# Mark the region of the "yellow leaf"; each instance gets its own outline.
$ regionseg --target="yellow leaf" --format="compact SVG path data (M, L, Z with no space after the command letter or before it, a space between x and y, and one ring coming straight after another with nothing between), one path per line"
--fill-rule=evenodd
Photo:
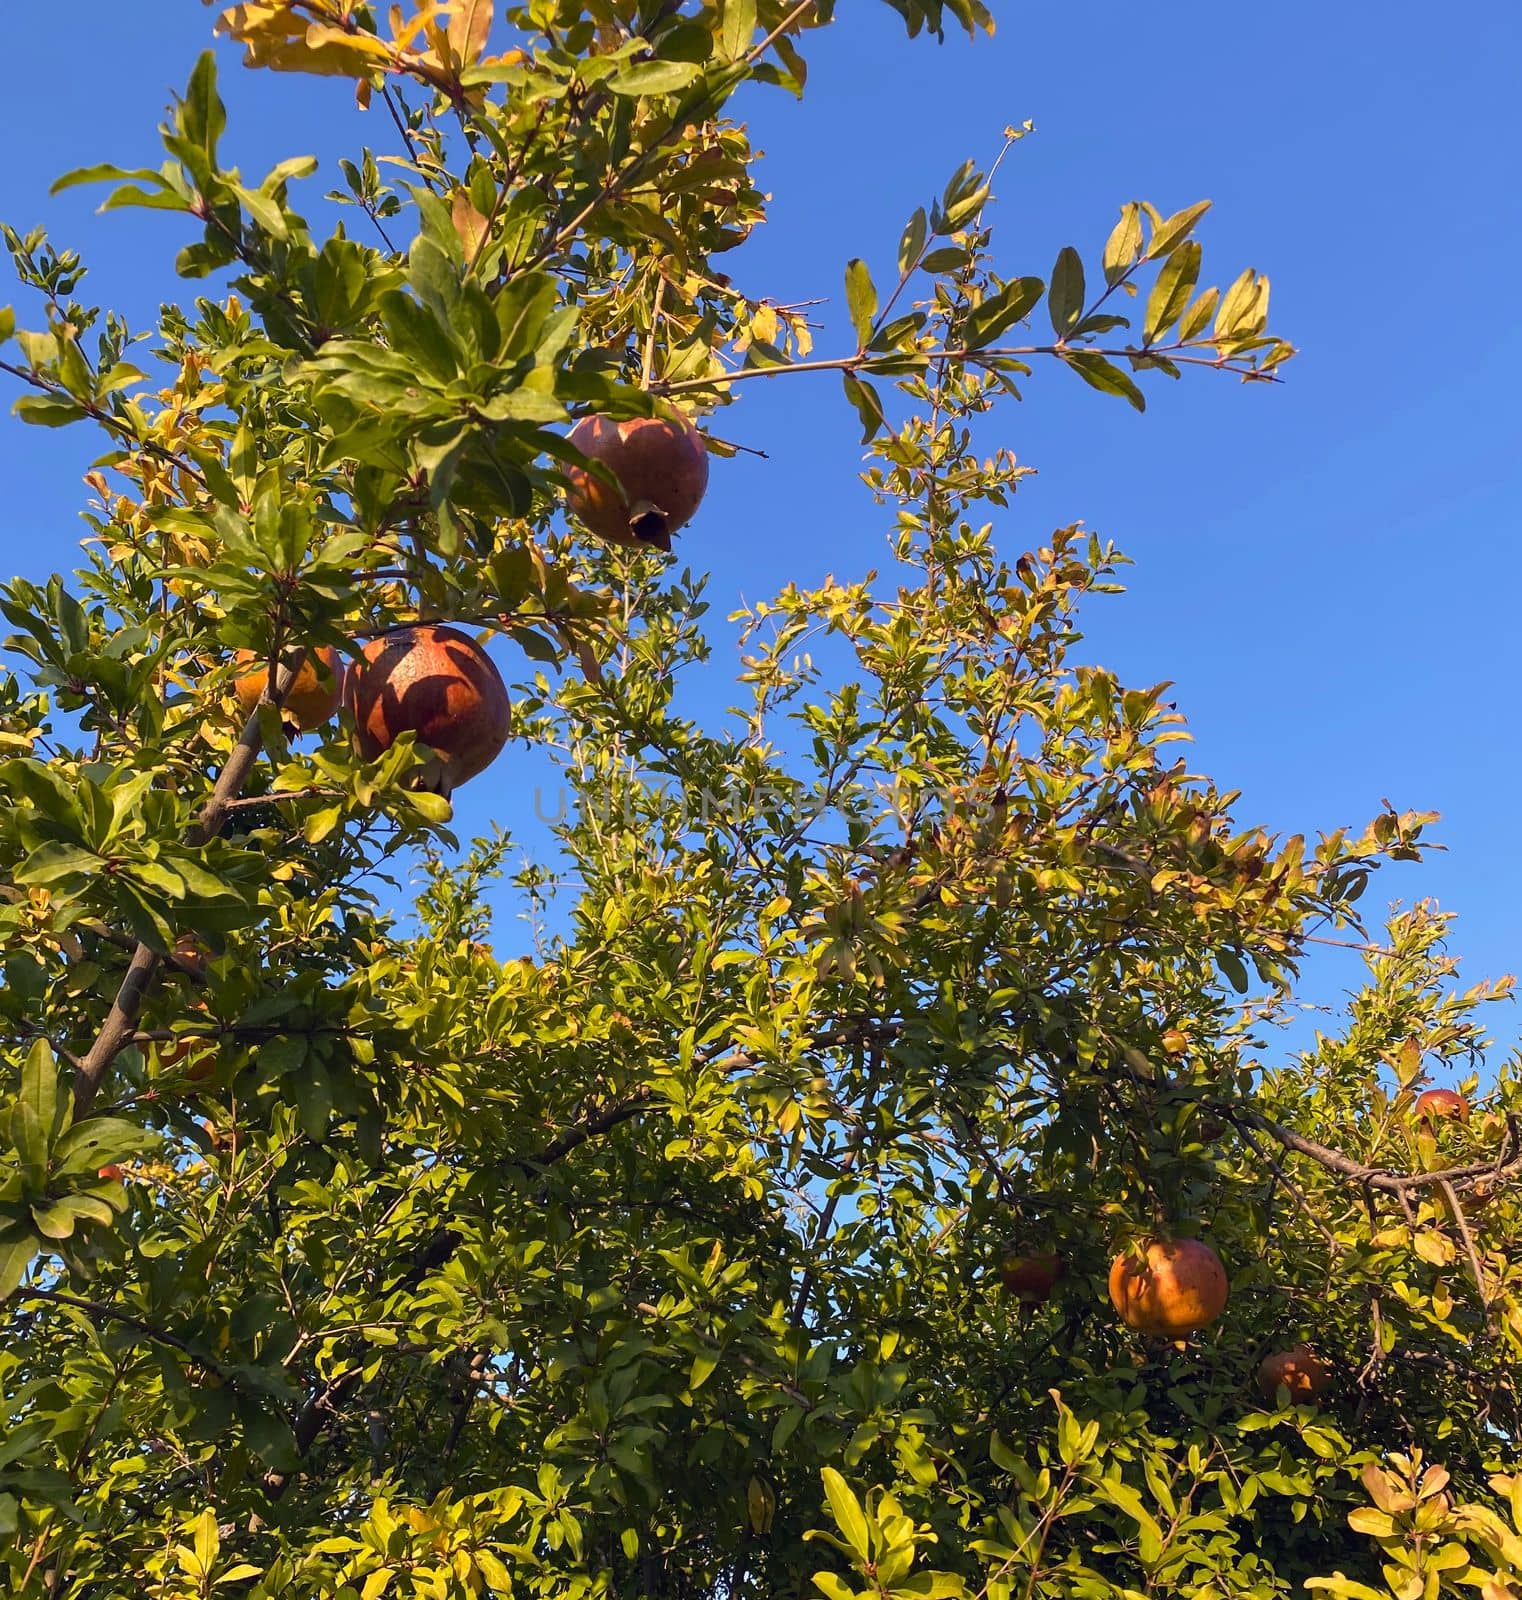
M494 16L494 0L455 0L454 13L449 21L447 33L450 45L459 63L466 67L473 65L483 54Z
M473 260L479 252L488 232L488 220L474 207L467 190L459 189L453 195L451 205L451 219L453 226L463 245L467 261Z
M371 63L390 64L392 57L392 46L372 34L361 32L351 33L336 27L314 23L306 29L305 42L309 49L315 51L327 50L349 55L367 65Z
M1450 1483L1450 1475L1446 1468L1437 1463L1427 1468L1422 1478L1418 1492L1419 1499L1425 1500L1441 1492Z
M400 6L392 6L389 14L395 45L398 50L410 49L420 33L431 28L440 9L439 0L419 0L417 15L404 23Z
M1434 1266L1448 1266L1454 1259L1454 1247L1448 1239L1434 1232L1424 1230L1415 1234L1413 1242L1416 1254L1423 1260Z
M300 71L314 74L364 77L390 61L390 49L385 43L369 33L348 33L342 29L310 22L293 11L288 0L247 0L220 13L216 29L245 46L245 65L262 66L278 71Z
M194 1538L194 1554L202 1573L209 1573L215 1563L220 1547L218 1522L215 1513L208 1506L198 1516L187 1521L185 1530Z

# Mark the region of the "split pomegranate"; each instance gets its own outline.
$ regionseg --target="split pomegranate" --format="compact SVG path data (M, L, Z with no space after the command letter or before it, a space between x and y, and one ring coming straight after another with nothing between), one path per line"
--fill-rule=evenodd
M597 414L578 421L568 441L590 459L609 469L618 487L579 467L567 467L567 507L589 530L611 543L670 551L672 535L689 522L699 508L708 484L708 455L702 434L684 418L633 418L620 421Z
M503 749L509 733L511 706L504 683L489 656L466 634L446 625L426 624L396 630L367 643L345 686L345 701L355 720L359 752L367 760L374 760L407 731L434 753L420 780L420 787L445 795L485 769Z

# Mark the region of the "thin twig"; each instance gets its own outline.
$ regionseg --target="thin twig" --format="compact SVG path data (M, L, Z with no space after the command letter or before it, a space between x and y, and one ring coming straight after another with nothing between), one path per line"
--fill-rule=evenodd
M1487 1316L1490 1309L1490 1296L1485 1275L1480 1260L1465 1214L1451 1182L1442 1179L1438 1185L1452 1213L1464 1247L1474 1282Z
M1249 1146L1272 1171L1278 1181L1282 1183L1302 1213L1318 1230L1334 1256L1343 1254L1343 1247L1322 1220L1315 1212L1303 1190L1292 1178L1282 1162L1278 1161L1263 1148L1248 1128L1238 1122L1237 1132Z
M1190 356L1178 353L1179 346L1160 347L1156 350L1053 344L975 349L960 347L918 353L927 363L941 365L959 361L978 366L994 360L1044 356L1062 357L1075 354L1092 354L1114 360L1127 359L1133 355L1162 354L1175 364L1205 367L1267 382L1284 382L1278 376L1219 357ZM705 378L652 384L652 392L661 396L729 387L737 383L784 374L865 371L871 374L877 365L894 366L903 361L903 354L859 353L848 356L745 368Z
M177 1350L193 1363L214 1375L231 1388L236 1387L232 1374L214 1359L196 1348L183 1338L133 1315L101 1302L85 1299L60 1291L33 1287L18 1290L15 1298L67 1305L80 1310L93 1317L130 1328L152 1341Z
M533 256L518 269L519 273L534 269L552 256L577 233L585 222L604 204L623 190L654 156L696 118L699 109L695 107L680 120L674 120L662 133L647 144L622 171L614 175L570 220L555 231ZM766 36L749 50L736 67L746 69L762 56L807 11L814 7L816 0L800 0ZM656 392L675 392L669 386Z

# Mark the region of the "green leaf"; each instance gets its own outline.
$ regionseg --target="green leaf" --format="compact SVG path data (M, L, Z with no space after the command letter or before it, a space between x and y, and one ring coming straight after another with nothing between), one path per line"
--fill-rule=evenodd
M1267 278L1248 267L1233 284L1222 300L1215 319L1214 334L1218 339L1230 339L1260 332L1266 321L1269 286Z
M993 1463L1003 1471L1012 1473L1017 1472L1022 1464L1019 1457L1005 1443L996 1430L991 1436L989 1454Z
M298 1466L300 1458L291 1429L279 1412L260 1396L247 1396L240 1399L238 1408L248 1445L268 1469L278 1472L290 1472Z
M1062 360L1092 387L1103 392L1122 396L1138 411L1145 410L1145 398L1129 375L1107 359L1093 351L1078 350L1061 352Z
M821 1474L831 1513L843 1537L862 1563L869 1559L871 1545L866 1518L860 1504L840 1473L833 1468L824 1467Z
M344 807L341 802L329 806L321 807L308 813L303 820L302 827L303 835L309 843L319 843L330 835L343 819Z
M828 1600L856 1600L855 1592L852 1587L837 1575L827 1571L819 1571L812 1575L812 1582Z
M1244 964L1236 952L1229 949L1221 949L1216 952L1216 963L1237 993L1242 994L1247 992L1249 985L1248 975Z
M38 1246L34 1239L30 1237L7 1243L0 1243L0 1299L7 1297L17 1289L23 1279L27 1267L38 1253Z
M49 395L23 395L14 402L13 411L21 420L36 425L48 427L61 427L77 421L88 415L83 407L74 401Z
M633 64L625 68L609 80L607 87L615 94L626 96L648 96L676 92L693 83L701 74L701 69L693 63L657 60Z
M689 1390L695 1392L704 1384L716 1369L718 1365L718 1356L707 1352L699 1352L693 1359L688 1381Z
M296 1086L298 1115L304 1132L313 1140L320 1140L326 1136L333 1109L332 1085L326 1069L316 1059L308 1059Z
M1122 207L1121 216L1106 242L1102 260L1106 284L1112 286L1120 282L1139 258L1141 251L1141 208L1136 202L1128 202Z
M100 1166L155 1149L163 1143L160 1135L122 1119L109 1117L93 1117L75 1125L60 1138L53 1152L57 1172L63 1176L93 1175Z
M283 241L289 237L289 231L284 211L272 196L239 185L231 185L232 190L249 214L262 230L272 238Z
M132 207L187 212L191 209L191 201L165 185L155 191L147 191L136 185L128 184L114 190L100 206L101 212ZM218 265L231 258L230 248L216 259ZM196 275L204 275L209 268L203 267Z
M1307 1589L1320 1590L1343 1597L1347 1600L1390 1600L1389 1591L1378 1591L1367 1585L1348 1578L1339 1571L1330 1577L1308 1577L1301 1581Z
M1104 1477L1095 1487L1095 1492L1107 1499L1135 1521L1144 1534L1160 1541L1161 1531L1155 1519L1145 1506L1138 1492L1118 1477Z
M147 182L162 183L161 175L153 169L126 169L110 163L99 163L71 170L56 179L50 187L49 194L54 195L75 186L96 182L129 179Z
M193 70L184 96L177 108L176 123L180 139L165 138L166 146L181 157L203 189L208 187L217 167L217 147L226 123L225 110L216 89L217 76L215 54L208 50L201 54Z
M17 758L0 765L0 786L12 792L55 824L62 824L75 839L81 836L84 824L77 797L81 791L70 787L59 773L47 765L32 758Z
M32 1218L39 1231L47 1238L60 1241L72 1237L80 1221L93 1221L108 1225L114 1220L114 1212L104 1199L85 1193L77 1193L64 1196L50 1203L34 1203L31 1209Z
M1202 251L1198 241L1186 241L1170 254L1161 268L1147 303L1143 324L1143 344L1149 345L1155 342L1183 312L1192 294L1199 275Z
M1196 338L1210 323L1219 301L1219 291L1212 287L1203 292L1184 315L1180 323L1177 335L1178 342L1186 343Z
M63 843L48 843L32 851L14 875L16 882L38 886L51 885L72 877L92 877L101 870L102 860L94 853Z
M967 265L970 258L967 250L960 246L946 246L930 252L921 263L923 270L934 275L959 270Z
M1054 332L1061 339L1076 325L1084 309L1086 292L1084 268L1080 257L1074 247L1066 246L1060 251L1053 268L1048 297L1049 314Z
M856 409L863 423L862 443L869 442L885 425L885 415L880 397L872 386L857 378L853 373L843 373L843 386L848 399Z
M1041 279L1027 276L1019 278L1004 285L968 315L963 331L963 342L967 348L977 349L988 345L1009 328L1026 317L1039 302L1046 287Z
M965 1596L967 1592L965 1582L958 1576L948 1572L939 1571L918 1573L895 1584L891 1592L894 1596L903 1595L913 1596L918 1600L952 1600L956 1597Z
M928 222L925 210L922 206L916 210L907 223L902 233L898 251L897 262L901 275L907 276L918 264L928 238Z
M723 0L719 36L720 49L724 59L731 62L742 60L751 47L757 23L756 0Z
M858 338L858 349L865 348L871 337L874 318L878 307L878 295L866 264L861 258L853 258L847 265L845 283L848 310Z
M1212 201L1204 200L1182 210L1157 225L1147 246L1146 259L1155 260L1171 253L1188 235L1197 221L1210 209Z
M60 1105L58 1064L49 1043L41 1037L34 1042L23 1066L19 1095L11 1110L11 1139L23 1163L35 1173L45 1171L55 1138Z

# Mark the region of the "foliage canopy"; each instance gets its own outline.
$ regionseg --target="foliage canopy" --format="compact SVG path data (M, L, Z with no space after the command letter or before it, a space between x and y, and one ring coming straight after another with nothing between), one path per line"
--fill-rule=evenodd
M804 90L809 32L831 20L829 0L417 0L415 12L322 0L244 0L219 18L252 66L348 79L389 151L342 159L326 236L295 208L317 161L288 159L256 183L221 163L225 115L208 53L172 111L160 169L89 168L106 202L183 214L182 299L145 336L79 298L83 264L39 233L7 233L27 306L0 319L23 422L99 429L82 571L0 589L13 671L0 675L0 1289L6 1296L0 1498L8 1593L56 1597L188 1596L1059 1596L1522 1593L1522 1476L1514 1476L1522 1277L1508 1250L1522 1146L1515 1073L1502 1066L1467 1123L1413 1114L1424 1076L1483 1073L1481 1010L1506 984L1453 992L1443 916L1423 904L1368 934L1356 903L1382 862L1419 857L1429 817L1385 811L1362 831L1277 840L1233 817L1234 795L1188 767L1167 686L1131 687L1079 657L1078 607L1118 589L1119 553L1072 527L1011 561L992 532L1026 468L976 443L1038 359L1137 407L1162 378L1273 380L1293 351L1268 329L1266 277L1201 288L1200 204L1171 214L1130 202L1100 249L1004 276L985 215L993 174L969 163L905 224L892 285L849 262L835 354L816 355L805 311L741 290L720 261L765 220L737 94ZM757 380L843 384L890 537L890 572L795 587L732 618L743 654L734 714L706 728L678 709L683 682L713 668L702 580L662 555L602 548L562 517L572 418L671 414L712 423ZM512 745L552 757L568 795L554 859L514 869L505 837L458 843L448 800L413 785L427 755L409 735L366 763L345 718L297 739L279 713L308 650L341 650L422 618L492 634L512 667ZM1137 1337L1104 1298L1111 1259L1149 1238L1208 1238L1231 1277L1225 1315L1182 1348ZM1274 1047L1311 939L1361 942L1368 973L1341 1026L1296 1056ZM1253 1387L1262 1356L1309 1338L1336 1378L1319 1407ZM503 876L539 914L530 952L493 947L487 896ZM890 0L912 34L992 28L978 0ZM1039 1305L1000 1292L1009 1251L1053 1253L1066 1274ZM231 692L240 648L268 665L250 717ZM426 885L410 918L385 887L412 866Z

